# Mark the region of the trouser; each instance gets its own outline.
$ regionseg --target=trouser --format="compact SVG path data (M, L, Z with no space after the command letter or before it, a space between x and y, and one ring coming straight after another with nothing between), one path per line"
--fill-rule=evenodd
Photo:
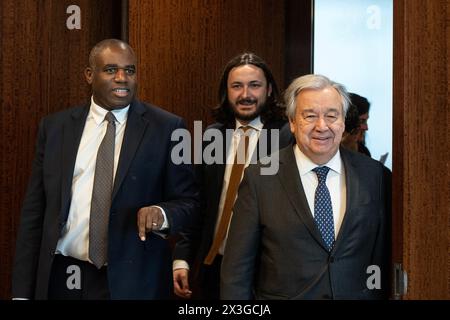
M105 300L110 299L110 295L108 287L107 274L107 266L98 269L92 264L88 262L79 260L74 258L56 254L54 259L50 276L48 298L52 300Z

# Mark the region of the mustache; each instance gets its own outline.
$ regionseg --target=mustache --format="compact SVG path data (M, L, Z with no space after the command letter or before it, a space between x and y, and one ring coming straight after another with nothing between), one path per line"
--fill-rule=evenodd
M247 98L243 98L245 99L241 99L237 101L237 104L241 104L246 105L256 104L257 103L257 99Z

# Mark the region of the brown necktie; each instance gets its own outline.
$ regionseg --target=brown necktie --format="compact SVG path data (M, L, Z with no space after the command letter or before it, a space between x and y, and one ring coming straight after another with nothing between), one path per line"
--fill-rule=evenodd
M104 266L107 260L108 227L113 185L114 165L115 129L115 118L111 111L105 115L105 120L108 121L106 133L100 145L98 150L95 169L89 226L89 258L99 270L103 266Z
M227 191L221 218L213 243L203 263L211 266L225 238L232 215L232 210L240 183L245 166L245 162L247 158L247 152L249 140L249 134L245 134L245 132L252 127L240 127L244 131L244 139L241 138L233 163L231 172ZM238 153L242 151L242 142L244 142L244 151L245 157L238 157Z

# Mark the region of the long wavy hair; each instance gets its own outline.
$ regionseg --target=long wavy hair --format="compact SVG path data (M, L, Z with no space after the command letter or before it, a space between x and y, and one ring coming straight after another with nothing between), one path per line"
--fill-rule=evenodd
M286 119L284 106L281 101L279 90L272 73L263 59L251 52L247 52L240 54L229 61L225 67L220 81L218 94L219 100L219 105L212 109L212 114L216 121L232 127L235 123L235 116L229 102L228 97L227 84L230 71L234 68L245 65L254 65L262 70L266 79L268 86L271 86L272 92L267 98L265 103L262 107L261 114L261 121L264 123L271 121Z

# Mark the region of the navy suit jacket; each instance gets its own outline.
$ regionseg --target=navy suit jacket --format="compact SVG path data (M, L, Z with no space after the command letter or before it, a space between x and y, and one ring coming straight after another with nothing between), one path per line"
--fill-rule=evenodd
M168 234L175 234L190 223L198 208L198 194L191 165L184 164L174 165L170 158L171 150L176 143L171 141L172 130L185 127L182 119L159 108L134 100L130 107L114 184L109 224L108 253L108 282L112 299L145 299L170 298L172 291L171 251L168 241L155 234L149 234L144 242L139 239L137 227L137 211L144 206L159 205L165 210L170 227ZM67 218L71 202L71 192L73 172L79 144L90 105L65 110L48 116L41 121L37 141L36 153L32 169L32 173L23 206L17 242L13 274L13 297L46 299L50 274L56 246Z

